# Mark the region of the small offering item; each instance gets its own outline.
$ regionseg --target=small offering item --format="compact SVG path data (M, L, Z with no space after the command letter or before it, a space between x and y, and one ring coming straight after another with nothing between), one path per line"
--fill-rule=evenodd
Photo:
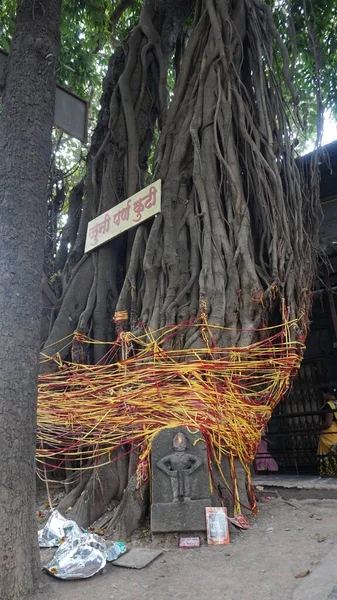
M199 548L200 546L200 538L198 537L180 537L179 542L179 547L182 548Z

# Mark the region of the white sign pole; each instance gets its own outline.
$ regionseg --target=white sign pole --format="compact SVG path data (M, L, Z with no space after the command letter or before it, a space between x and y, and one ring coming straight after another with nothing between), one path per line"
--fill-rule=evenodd
M85 248L85 253L89 252L129 229L141 223L150 217L155 215L161 211L161 180L158 180L129 198L94 219L88 223Z

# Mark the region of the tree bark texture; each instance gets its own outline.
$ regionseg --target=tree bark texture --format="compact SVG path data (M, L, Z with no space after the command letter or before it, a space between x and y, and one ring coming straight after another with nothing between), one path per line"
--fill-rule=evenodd
M272 19L271 9L261 0L239 1L235 3L207 0L199 21L192 33L182 63L176 89L156 151L154 177L162 180L162 214L155 221L149 233L143 227L146 243L132 248L137 261L131 259L116 310L134 312L133 298L137 298L135 318L152 330L194 319L203 303L210 325L229 328L214 335L219 346L248 345L256 339L256 330L266 325L280 323L282 304L286 307L285 314L291 319L304 317L295 335L306 332L306 320L315 270L319 220L319 201L317 181L310 191L306 188L292 150L288 119L282 94L286 85L296 111L297 98L289 73L289 57ZM202 347L201 336L190 327L180 342L187 347ZM282 61L282 74L274 70L273 53ZM135 239L142 237L140 226ZM314 181L315 165L311 166Z
M0 123L0 362L0 519L2 528L0 548L0 596L2 600L23 600L33 592L39 577L39 553L37 539L35 475L36 410L40 323L41 290L48 174L51 152L51 133L53 121L59 44L60 0L46 0L42 3L29 0L18 0L16 26L10 55Z
M196 21L179 65L179 76L169 111L165 99L165 82L169 57L177 43L185 19L192 7L150 0L146 2L139 25L112 58L104 86L101 112L91 148L82 216L77 237L61 275L62 289L57 308L57 316L45 344L45 354L59 353L65 358L69 350L62 341L76 330L94 338L111 340L115 334L112 318L115 311L127 311L129 317L124 326L134 330L138 321L153 329L190 320L197 315L203 301L210 324L231 328L218 335L217 343L224 347L234 344L246 345L252 342L255 329L280 322L283 304L290 319L307 314L316 259L319 206L317 188L308 189L296 164L289 131L289 118L282 95L286 92L292 101L296 118L297 97L289 73L289 56L275 26L270 8L260 0L239 0L234 4L209 0L194 7ZM162 129L155 156L155 177L163 179L162 214L151 225L147 223L107 244L88 255L83 256L86 227L89 220L126 198L144 185L150 146L156 121ZM190 328L180 342L188 347L202 345L199 335ZM99 360L107 348L101 345L94 349L94 361ZM275 71L274 55L279 65Z
M102 108L90 152L81 220L76 240L61 273L62 292L56 304L57 316L44 347L44 355L66 357L70 348L63 343L76 330L98 340L111 340L115 334L113 320L115 311L128 315L121 327L136 332L187 323L173 343L185 348L203 348L204 340L190 322L203 310L210 324L219 327L213 334L219 347L248 346L262 335L268 335L266 327L280 324L284 318L300 320L291 330L292 337L305 336L311 288L315 273L319 220L319 200L315 164L311 164L311 180L306 183L295 160L290 132L292 123L297 120L297 98L290 75L288 52L274 24L271 8L260 0L206 0L194 3L148 0L145 4L139 25L112 58L103 89ZM162 212L157 218L114 240L87 255L83 255L86 227L89 220L120 202L144 186L150 148L157 123L160 136L155 150L154 179L162 179ZM176 49L175 68L179 73L170 107L166 104L165 85L170 55ZM80 500L73 512L83 524L94 514ZM193 8L194 24L186 45L183 26ZM92 477L84 494L87 502L94 501L95 481ZM98 361L107 348L98 344L89 360ZM132 475L129 482L125 497L133 498ZM286 110L286 97L293 110Z
M90 255L83 255L88 221L117 204L144 186L148 170L148 160L156 126L165 123L167 108L167 93L166 88L169 60L187 17L193 8L194 0L180 1L145 0L139 24L111 58L107 74L104 81L100 112L89 154L82 213L76 240L68 257L59 281L61 292L56 305L57 315L44 346L44 353L51 356L58 352L63 358L69 350L60 340L72 335L75 329L96 339L111 340L115 333L112 320L134 239L134 231L110 242ZM99 360L108 348L102 345L94 349L94 361Z

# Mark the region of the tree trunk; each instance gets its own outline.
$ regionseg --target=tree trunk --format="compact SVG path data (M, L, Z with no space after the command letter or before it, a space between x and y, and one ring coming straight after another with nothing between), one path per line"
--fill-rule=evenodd
M70 350L65 338L70 341L74 331L99 339L111 340L115 333L112 319L123 280L134 238L134 232L112 241L88 256L83 256L86 230L88 221L131 195L144 186L146 181L149 155L156 127L164 123L167 109L166 82L169 59L193 5L193 0L146 0L139 23L122 47L117 50L111 59L103 87L102 106L89 155L82 214L75 243L61 274L62 292L59 302L60 306L56 319L42 350L44 358L58 353L63 359ZM113 469L104 468L104 498L98 487L96 474L92 477L74 505L72 513L81 524L87 525L102 512L114 493L114 485L118 482L123 491L128 481L133 485L134 469L130 468L133 459L126 458L126 479L119 468L113 477ZM106 351L106 347L101 345L94 348L94 361L99 360ZM57 363L44 362L40 370L45 371L57 368ZM73 358L84 356L73 347ZM146 235L137 247L145 247ZM68 505L66 498L61 507ZM95 502L97 507L87 507ZM68 504L74 495L72 491ZM143 511L139 505L139 515Z
M315 164L311 165L312 170L311 187L307 186L296 163L289 131L289 117L296 121L297 99L289 73L289 59L287 50L274 24L271 8L260 0L208 0L196 3L194 26L187 45L176 65L179 75L169 110L161 98L169 58L190 8L187 3L151 1L145 3L140 24L131 35L123 53L117 51L105 80L101 114L90 157L82 218L77 238L64 270L66 283L59 313L45 346L46 356L59 352L63 358L68 354L63 337L71 337L75 329L99 340L111 339L114 333L112 322L115 311L127 317L119 327L135 332L158 329L191 322L201 312L215 328L212 342L219 347L246 346L269 334L268 327L278 325L285 319L299 319L291 328L291 338L305 337L311 287L315 273L319 203ZM150 143L157 120L161 131L155 154L154 177L162 179L162 214L127 236L121 236L83 258L84 235L88 220L126 198L144 185ZM169 343L184 348L203 348L206 344L201 328L182 327L179 337L171 336ZM130 520L126 503L135 501L134 480L131 475L118 516L117 531L129 531L122 521ZM73 511L82 524L97 512L84 509L81 499ZM86 498L95 502L93 477L88 484ZM93 361L100 359L107 348L98 344ZM239 487L245 495L243 479L240 475ZM142 506L136 506L137 515L142 515Z
M283 76L296 107L296 95L289 77L289 56L273 22L270 8L259 0L239 0L235 3L206 0L204 11L190 38L182 64L174 97L156 151L156 177L162 179L162 215L152 226L143 252L138 261L142 278L131 271L132 259L115 311L129 311L131 293L139 299L137 319L152 330L190 320L203 308L211 325L228 328L216 334L216 342L221 348L235 344L246 346L256 340L260 326L280 323L283 303L290 320L304 315L300 327L305 332L311 286L315 272L319 206L318 187L308 191L295 161L284 104L280 96L283 83L273 67L272 54L283 58ZM202 347L202 337L191 329L182 342L187 347ZM315 165L311 170L315 179Z
M0 304L0 330L1 334L0 355L0 431L0 477L1 481L0 516L2 527L0 550L0 595L2 600L23 600L33 592L39 577L39 555L37 537L35 481L36 408L39 347L41 289L48 175L51 150L51 133L53 121L59 42L60 0L46 0L42 3L20 0L17 9L16 27L10 55L0 125L0 279L1 283Z
M53 327L44 345L44 354L51 356L58 352L64 359L70 348L60 340L71 336L76 328L82 334L90 333L95 339L112 340L115 332L112 320L126 268L135 232L119 237L94 252L95 259L83 257L86 231L88 221L117 204L144 186L148 172L148 161L155 129L165 121L167 109L167 93L166 88L169 59L186 20L194 4L194 0L145 0L139 24L132 32L122 47L118 48L111 58L107 74L104 81L100 112L89 154L82 213L76 241L69 255L61 276L62 290L59 310ZM108 348L101 344L94 349L94 361L99 360ZM43 371L53 367L44 363Z

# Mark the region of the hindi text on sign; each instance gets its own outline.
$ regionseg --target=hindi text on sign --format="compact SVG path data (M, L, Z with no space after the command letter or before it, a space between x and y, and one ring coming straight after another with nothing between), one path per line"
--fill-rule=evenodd
M89 222L87 231L85 252L92 250L123 232L153 216L161 211L161 180L158 180L149 186Z

